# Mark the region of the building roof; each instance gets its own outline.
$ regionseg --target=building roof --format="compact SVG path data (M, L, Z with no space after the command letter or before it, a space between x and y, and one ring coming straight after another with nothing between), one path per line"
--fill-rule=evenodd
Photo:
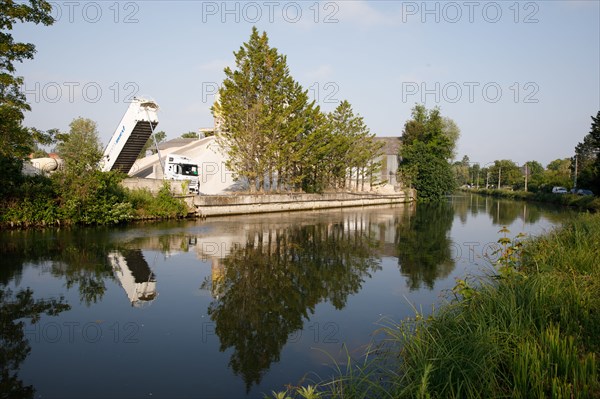
M397 136L398 137L375 137L376 142L383 142L384 144L383 150L384 154L389 155L397 155L400 149L402 141L401 142L401 137Z
M169 148L176 147L181 147L191 143L200 139L196 138L185 138L177 137L179 138L172 139L162 143L159 143L159 146L158 146L160 150L165 150Z

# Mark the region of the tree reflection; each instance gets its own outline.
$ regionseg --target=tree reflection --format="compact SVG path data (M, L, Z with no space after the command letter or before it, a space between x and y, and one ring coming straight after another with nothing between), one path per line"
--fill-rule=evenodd
M222 352L233 346L234 352L230 360L232 370L243 377L248 391L253 384L258 384L271 363L279 360L280 351L290 335L303 327L303 319L313 312L317 304L328 300L338 309L343 308L349 296L359 290L364 280L380 267L374 254L376 243L367 231L360 229L352 229L348 223L319 223L312 225L274 228L255 226L255 230L249 232L246 244L235 248L220 263L221 272L218 281L213 281L213 292L216 298L209 307L209 315L216 325L215 330L220 340Z
M106 290L105 279L113 277L112 269L107 260L106 255L108 251L106 229L89 229L36 231L35 230L4 233L1 239L7 244L0 246L0 254L5 261L0 271L0 283L5 284L11 280L18 281L25 264L30 263L47 263L53 276L65 278L66 288L78 287L80 300L87 305L97 302L102 298Z
M25 324L24 320L28 319L33 324L39 321L43 314L53 316L70 309L69 305L63 302L63 298L57 299L33 299L33 292L29 289L19 291L13 296L12 290L0 288L0 390L2 398L33 398L35 390L32 385L25 385L18 377L18 372L20 365L28 355L31 349L24 332Z
M532 224L537 222L541 217L540 205L528 203L524 201L508 200L502 200L494 199L489 201L487 211L491 217L493 225L505 226L510 225L518 219L522 220L525 223Z
M448 234L453 222L454 213L453 206L446 202L428 204L424 203L418 205L414 216L406 215L401 222L397 224L396 243L398 251L398 261L401 274L407 277L407 284L410 290L420 289L423 284L432 290L435 280L449 275L456 265L452 257L451 240Z
M463 225L466 224L468 215L477 216L479 212L485 212L491 217L493 224L502 226L509 225L519 219L528 224L533 224L539 221L542 215L542 211L539 204L518 200L498 199L490 196L486 196L470 193L453 196L451 201L455 211ZM546 207L545 213L550 212L550 207Z

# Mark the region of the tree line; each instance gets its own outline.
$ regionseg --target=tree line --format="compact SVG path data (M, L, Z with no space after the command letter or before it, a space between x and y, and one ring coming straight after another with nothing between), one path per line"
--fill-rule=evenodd
M596 194L600 194L600 110L596 116L591 116L592 122L590 132L584 136L582 141L575 146L573 157L560 158L552 161L544 167L540 162L534 160L528 161L521 165L507 159L498 160L483 166L478 163L472 163L466 154L461 161L453 162L452 169L458 186L468 185L477 188L500 188L533 192L550 192L555 185L569 189L588 189Z

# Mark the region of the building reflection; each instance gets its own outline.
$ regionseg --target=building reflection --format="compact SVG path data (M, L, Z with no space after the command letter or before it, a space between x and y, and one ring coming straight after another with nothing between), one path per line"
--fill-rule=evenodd
M396 258L410 289L433 286L435 279L448 275L455 266L451 256L451 240L447 237L454 215L451 204L432 206L411 205L391 206L298 213L251 215L208 219L174 231L164 230L161 235L136 237L121 246L159 250L167 256L180 252L191 252L210 269L200 288L211 293L208 315L214 324L222 352L231 352L229 367L243 379L248 390L260 382L273 363L279 361L281 351L291 336L302 329L319 303L327 302L337 309L344 308L350 296L360 291L365 281L382 268L382 257ZM112 251L110 257L114 272L134 306L144 298L152 300L156 295L156 280L143 258L141 250ZM144 273L135 274L143 268Z
M143 255L141 250L129 250L113 251L109 252L107 256L115 276L126 293L132 306L137 307L142 307L152 302L157 296L155 275L151 270Z
M250 221L241 231L243 235L238 243L230 242L226 244L227 250L221 257L215 256L216 247L204 245L206 251L203 256L211 254L211 280L202 286L212 292L213 299L209 306L208 313L215 326L215 332L219 338L221 351L233 350L229 364L234 373L242 377L248 390L255 384L259 384L272 363L278 361L282 349L292 334L301 330L319 303L328 302L338 309L344 308L349 296L359 291L364 281L381 267L378 254L378 238L372 230L378 230L369 218L359 212L344 214L313 214L310 221L296 219L294 223L287 217L264 217Z

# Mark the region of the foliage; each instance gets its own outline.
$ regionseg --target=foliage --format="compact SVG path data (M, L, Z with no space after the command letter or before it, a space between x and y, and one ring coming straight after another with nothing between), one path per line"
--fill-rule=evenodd
M400 151L402 159L400 166L400 172L405 184L410 185L417 189L419 201L431 201L440 200L446 194L454 189L456 182L452 168L448 161L453 155L455 144L452 140L457 136L443 132L448 123L441 115L439 108L428 110L422 105L416 105L412 111L412 118L405 123L403 134L403 145Z
M384 392L373 392L367 397L422 398L536 397L575 398L599 397L600 393L597 356L600 351L600 319L596 310L600 307L600 269L596 266L600 254L600 215L582 215L546 236L522 243L507 238L505 229L500 242L503 246L500 262L500 276L494 275L479 282L475 289L459 281L456 292L469 292L468 296L460 295L427 318L418 313L414 319L388 323L384 328L387 339L380 351L380 364L388 366L377 368L370 379L386 387ZM319 382L327 397L337 398L348 397L340 393L361 383L361 378L341 376L330 382ZM400 362L393 362L399 354Z
M455 186L455 178L450 165L445 159L438 156L425 142L417 141L410 145L404 145L401 151L403 159L401 165L401 170L404 175L404 180L414 187L417 191L419 201L435 201L440 200L448 193L454 190Z
M513 186L516 189L523 189L526 191L538 192L541 186L542 188L545 184L544 179L545 168L538 162L534 160L532 161L527 161L522 168L522 172L526 179L524 179ZM524 185L527 183L527 186Z
M26 102L26 95L22 92L23 78L15 75L15 63L22 62L26 59L32 59L35 52L35 46L30 43L14 42L11 32L14 25L19 22L23 23L30 22L37 24L51 25L54 21L50 14L51 6L49 2L41 0L31 0L27 2L16 2L10 0L0 2L0 196L11 194L21 179L20 174L22 160L34 150L36 143L49 144L53 141L53 131L45 132L23 126L24 112L29 111L30 107Z
M186 216L188 212L187 207L183 201L172 196L169 184L165 182L156 196L145 189L140 189L132 190L127 193L127 197L135 211L136 219L155 219L180 218Z
M452 166L453 172L456 177L456 182L458 186L462 186L466 184L470 184L473 180L473 176L472 169L470 165L469 157L466 154L461 161L454 162Z
M180 136L183 138L199 139L199 135L197 132L191 131L189 132L184 133Z
M47 178L42 176L28 177L20 187L19 198L4 204L0 217L0 225L20 227L79 224L86 225L98 225L117 224L137 219L151 219L178 218L186 216L188 212L187 207L183 201L172 196L166 183L155 197L148 190L126 190L120 185L123 175L117 172L107 172L93 171L85 175L86 179L75 179L70 175L59 173Z
M571 170L571 158L566 158L564 159L557 159L552 161L547 165L546 170L544 176L544 182L548 187L559 186L571 188L573 182Z
M138 159L144 158L149 150L152 154L156 154L155 141L158 145L166 140L166 133L163 131L159 131L150 136L139 154Z
M600 192L600 110L596 116L592 116L592 125L589 133L584 138L582 142L578 143L575 148L575 152L577 164L577 186L590 188L597 193ZM575 163L575 159L571 160L572 169L574 169Z
M274 172L280 172L279 179L299 160L297 143L304 131L306 113L309 109L307 92L291 77L285 56L278 53L277 49L269 46L268 37L264 31L261 36L254 26L250 38L235 54L236 69L225 68L226 78L219 92L219 112L223 120L223 132L218 138L223 142L229 153L228 167L239 176L249 180L251 190L257 187L262 191L265 187L265 179L272 184Z
M511 186L515 185L524 180L521 170L512 160L497 160L488 168L489 176L489 184L495 187Z
M319 163L318 167L323 169L324 175L328 176L327 186L334 188L352 188L352 180L356 178L355 189L361 189L358 183L362 181L363 190L365 178L377 169L372 160L380 154L382 146L374 141L374 136L368 129L360 115L355 115L349 102L344 99L333 112L326 116L330 127L328 141L326 149L326 159L324 163Z
M455 152L456 144L460 136L460 129L454 120L448 117L442 117L442 133L447 139L449 143L450 157L448 158L454 158L456 154Z
M229 154L228 166L237 176L248 181L250 190L301 190L316 192L331 188L349 188L348 180L353 176L358 177L354 188L364 189L364 180L373 175L378 167L373 161L379 154L381 148L377 145L361 117L354 114L348 101L342 101L333 113L325 117L315 103L308 100L308 93L291 77L286 57L270 46L266 33L260 34L254 26L249 40L235 53L236 63L235 71L228 67L225 71L226 78L219 92L219 101L212 108L213 114L223 122L222 131L216 136Z
M396 225L395 243L398 253L398 266L402 275L406 277L408 289L412 291L425 287L432 289L436 280L449 274L454 268L455 264L452 257L451 242L448 233L452 225L454 214L452 204L443 201L436 203L425 203L418 206L414 215L407 215L405 219ZM435 219L435 223L430 222Z
M56 149L61 158L65 160L65 168L68 174L79 176L84 176L97 169L99 163L102 157L102 149L98 135L96 123L89 119L80 117L73 120L70 124L70 133L57 135L58 144Z

